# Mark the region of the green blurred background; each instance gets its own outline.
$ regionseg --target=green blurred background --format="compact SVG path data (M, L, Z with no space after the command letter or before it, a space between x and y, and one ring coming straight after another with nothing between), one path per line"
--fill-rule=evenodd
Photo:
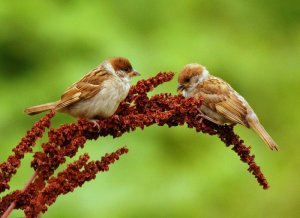
M142 78L147 78L161 71L179 71L186 63L197 62L202 63L215 75L222 77L244 96L256 111L265 127L281 147L279 152L271 152L253 131L237 126L236 131L252 149L258 163L269 180L271 188L265 192L257 183L254 177L247 172L247 166L218 139L184 127L171 128L155 126L128 134L116 139L108 137L89 142L80 153L88 152L94 160L124 145L128 146L130 152L113 165L108 173L99 173L96 180L87 183L66 196L61 196L43 217L107 217L111 218L196 217L298 217L300 213L299 133L300 125L299 107L300 103L300 5L298 1L258 0L248 1L230 0L226 1L210 0L163 1L159 0L145 1L69 1L8 1L0 0L0 90L1 96L0 119L0 161L4 161L24 134L41 115L30 117L23 113L24 107L56 100L66 88L108 57L121 56L129 58L136 69L142 73ZM12 188L21 188L32 173L29 166L32 155L28 154L24 160L19 172L11 182ZM164 92L176 93L176 79L157 88L153 93ZM67 122L74 122L75 119L59 113L53 120L54 127ZM21 212L15 211L11 217L23 216Z

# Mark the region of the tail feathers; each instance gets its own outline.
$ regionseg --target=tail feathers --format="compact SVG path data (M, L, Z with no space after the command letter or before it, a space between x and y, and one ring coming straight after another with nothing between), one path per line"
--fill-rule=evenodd
M252 120L254 121L249 121L249 124L252 129L259 135L268 146L271 150L278 150L278 147L276 143L271 137L260 123L258 120Z
M55 108L57 104L57 102L50 102L52 103L48 103L35 106L31 107L25 109L24 112L29 115L33 115L46 111L50 110L55 109Z

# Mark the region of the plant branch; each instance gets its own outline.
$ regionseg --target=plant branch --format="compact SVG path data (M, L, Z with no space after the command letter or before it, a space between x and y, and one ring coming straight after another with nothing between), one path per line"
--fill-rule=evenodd
M218 136L224 144L228 147L233 145L232 150L237 153L241 160L248 165L248 171L254 175L258 183L265 189L269 188L268 182L255 161L254 156L250 154L251 148L246 146L239 136L234 133L233 127L228 125L220 126L201 118L199 113L199 109L204 99L185 98L181 95L172 95L169 93L163 93L148 97L147 93L159 85L169 81L173 78L174 73L169 72L165 73L160 73L155 76L148 79L139 81L136 85L131 88L127 97L120 105L114 116L108 118L98 119L98 128L92 123L83 119L78 119L78 123L65 124L56 129L50 129L48 132L48 141L41 145L43 151L35 152L30 166L36 171L26 184L22 190L17 190L1 198L0 203L0 215L5 218L15 209L22 209L25 213L26 217L37 217L40 212L45 213L48 207L53 204L59 195L71 192L76 188L84 184L85 182L95 178L97 173L109 170L108 165L119 159L119 156L127 152L127 148L122 148L108 155L103 156L99 161L88 161L89 157L88 154L83 155L76 161L66 167L68 168L58 173L56 177L53 176L55 170L67 160L65 159L74 157L79 149L84 147L87 140L95 140L99 137L104 137L110 135L114 137L119 137L126 133L134 131L138 128L144 129L146 127L153 125L173 127L181 125L187 125L187 127L206 134ZM32 152L32 147L42 135L45 129L50 126L50 119L54 116L54 112L51 112L37 122L21 141L17 147L13 150L15 154L9 157L6 162L0 164L0 192L10 188L8 183L17 170L20 165L20 161L26 152Z

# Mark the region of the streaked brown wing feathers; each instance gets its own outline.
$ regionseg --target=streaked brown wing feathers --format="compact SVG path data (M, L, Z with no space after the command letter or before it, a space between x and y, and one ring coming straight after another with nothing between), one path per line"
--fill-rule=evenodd
M222 80L214 78L211 78L201 84L200 89L200 94L204 99L205 104L210 108L223 116L227 119L235 123L239 123L245 126L245 117L247 114L247 108L238 97L236 92L231 88L229 84L228 84Z
M111 75L110 75L100 66L87 74L77 82L75 83L65 91L61 97L61 99L57 105L56 108L58 110L65 107L70 105L80 100L90 98L97 94L101 89L102 87L103 81L107 80Z

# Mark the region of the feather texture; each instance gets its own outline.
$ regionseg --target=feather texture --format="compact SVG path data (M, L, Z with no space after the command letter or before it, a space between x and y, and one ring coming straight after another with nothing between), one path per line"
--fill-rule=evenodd
M178 88L183 90L184 96L188 97L203 98L204 102L200 109L204 117L205 118L219 125L222 125L226 123L236 124L240 124L253 129L272 150L277 149L277 145L275 142L260 123L258 118L251 107L245 99L226 82L220 78L209 75L204 72L209 72L202 65L196 64L189 64L181 72L178 78L179 83Z
M24 112L29 115L33 115L46 111L55 109L57 102L50 102L52 103L48 103L34 106L26 108Z
M92 119L103 117L108 117L113 115L121 101L124 100L128 93L130 86L130 77L133 76L139 75L138 72L134 71L129 61L124 58L111 58L104 62L96 68L84 76L77 82L73 84L65 91L57 102L49 103L44 104L27 108L25 112L31 115L50 110L54 110L70 114L71 116Z

